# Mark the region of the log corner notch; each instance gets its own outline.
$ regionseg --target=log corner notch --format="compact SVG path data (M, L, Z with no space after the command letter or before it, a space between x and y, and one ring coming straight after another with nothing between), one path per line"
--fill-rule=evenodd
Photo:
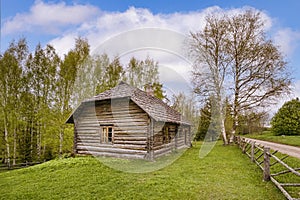
M67 123L74 123L74 153L79 154L90 154L100 156L107 156L142 159L153 160L158 157L171 152L175 149L188 148L191 143L190 124L182 118L181 114L173 109L161 100L137 88L131 86L123 82L115 87L89 99L84 100L68 119Z

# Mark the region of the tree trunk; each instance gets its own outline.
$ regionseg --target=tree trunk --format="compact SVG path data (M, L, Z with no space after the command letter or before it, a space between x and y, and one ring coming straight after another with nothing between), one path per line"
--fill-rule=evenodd
M236 136L236 131L238 124L238 114L236 110L236 108L234 108L233 124L233 125L231 133L230 140L229 142L232 143L234 142L235 134Z
M44 142L42 156L44 162L45 160L45 156L46 146L46 142Z
M13 139L14 137L13 141L14 139L13 144L13 165L16 165L16 150L17 148L16 147L17 143L16 145L17 141L17 137L16 139L17 136L16 131L17 133L17 128L15 125L14 130Z
M37 139L36 137L37 141L37 151L38 161L40 161L41 153L41 125L39 121L37 127L38 128L37 135Z
M220 125L221 129L221 133L223 138L224 145L228 145L228 143L225 127L225 120L223 116L222 115L220 122L221 124Z
M63 149L62 151L63 147L63 141L64 137L63 139L64 134L63 131L65 130L61 127L60 129L59 140L60 138L59 143L59 156L61 159L62 155Z
M239 76L240 78L238 71L238 64L236 61L236 65L235 70L236 70L235 79L235 91L233 107L233 125L229 142L232 143L234 142L235 134L236 136L236 131L238 124L238 115L239 109L238 111L239 103L239 91L240 93L239 86Z
M8 137L7 117L5 113L4 120L4 136L6 147L6 161L5 161L9 168L10 168L10 147Z
M33 118L31 122L30 135L30 156L29 160L30 158L29 162L32 162L33 160L33 156L34 158L33 153L33 145L34 133L33 132L34 128L33 123ZM26 158L26 163L28 161Z
M225 127L225 112L224 105L221 95L221 91L218 92L219 94L217 98L217 102L216 106L218 107L217 110L218 113L216 114L219 115L215 117L217 117L220 129L219 131L221 132L223 140L224 145L228 145L228 141Z

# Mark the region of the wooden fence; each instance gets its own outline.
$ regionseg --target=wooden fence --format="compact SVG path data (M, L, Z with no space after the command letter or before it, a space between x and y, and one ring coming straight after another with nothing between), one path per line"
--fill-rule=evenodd
M263 171L263 181L272 181L279 189L284 195L287 199L292 200L300 200L300 191L296 190L300 188L300 172L300 168L293 168L284 162L282 162L290 156L286 155L280 158L274 155L278 153L278 151L271 151L269 147L260 146L251 141L239 136L234 139L242 151L244 153L250 158L252 162L256 163ZM280 182L278 177L286 174L290 174L287 181L292 180L297 182L290 183L292 182ZM281 165L281 171L271 173L271 168L277 164ZM286 188L290 188L292 187L294 188L289 190ZM299 197L291 197L295 195ZM283 180L281 177L281 181Z

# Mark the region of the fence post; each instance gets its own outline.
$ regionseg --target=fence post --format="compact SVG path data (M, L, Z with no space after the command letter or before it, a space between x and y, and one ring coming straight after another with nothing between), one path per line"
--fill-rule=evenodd
M264 150L264 179L263 177L264 181L270 181L270 159L269 152L270 154L270 149L269 147L265 147Z
M242 152L245 153L246 151L247 142L246 141L244 137L243 140Z
M254 140L251 144L251 161L254 162L255 161L255 157L254 153L255 149L255 142Z
M239 147L240 147L240 140L239 136L236 136L236 142Z

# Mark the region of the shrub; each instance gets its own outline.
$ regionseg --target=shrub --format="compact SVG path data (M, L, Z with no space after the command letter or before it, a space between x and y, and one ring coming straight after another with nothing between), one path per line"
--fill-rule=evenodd
M292 100L285 103L278 111L274 116L271 121L272 128L272 132L276 135L300 135L300 102L298 98Z

